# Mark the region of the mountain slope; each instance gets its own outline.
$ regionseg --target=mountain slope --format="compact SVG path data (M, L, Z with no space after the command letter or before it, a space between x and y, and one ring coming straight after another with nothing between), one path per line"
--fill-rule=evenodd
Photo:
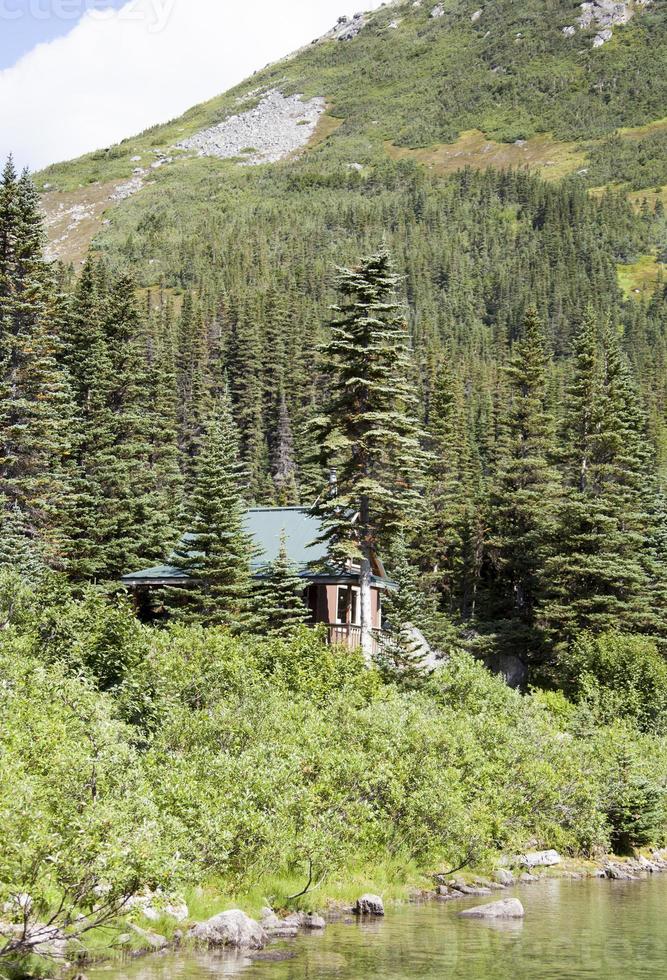
M81 258L80 225L92 216L86 231L98 228L102 210L124 211L112 195L123 197L148 183L166 181L170 192L202 170L202 163L176 145L212 126L254 110L268 92L324 99L329 109L314 136L300 165L373 164L387 157L411 157L447 173L461 165L529 166L556 178L584 169L589 160L608 154L605 139L622 127L635 129L624 137L631 144L630 163L641 155L635 152L637 127L649 126L646 151L662 156L662 164L644 186L667 183L664 161L667 126L667 4L663 1L622 5L631 21L613 27L613 37L600 47L594 47L608 3L578 5L567 0L533 0L520 4L506 0L451 0L433 7L430 0L420 3L394 3L351 25L342 25L352 39L338 40L329 36L259 73L230 92L189 111L181 119L70 164L50 168L37 178L48 189L47 211L60 228L58 253L67 258ZM237 166L213 160L205 165L226 180L242 181ZM77 197L83 186L106 186L95 207ZM586 28L579 24L589 6L599 14ZM103 226L100 242L114 238ZM74 192L74 200L60 198L59 192ZM159 173L151 168L166 159Z

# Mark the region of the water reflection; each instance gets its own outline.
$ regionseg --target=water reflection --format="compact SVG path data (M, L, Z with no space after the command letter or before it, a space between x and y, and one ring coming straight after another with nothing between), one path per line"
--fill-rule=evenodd
M497 921L459 919L457 914L463 907L480 904L480 898L461 903L436 903L391 910L385 919L368 923L335 923L323 934L305 935L294 941L275 945L258 958L237 954L167 954L101 970L87 971L91 980L204 980L211 977L242 976L249 980L400 980L459 978L470 980L558 980L565 978L603 978L607 980L642 980L646 978L667 978L667 933L663 925L667 906L667 876L644 882L581 882L553 881L532 885L517 893L526 908L526 920Z

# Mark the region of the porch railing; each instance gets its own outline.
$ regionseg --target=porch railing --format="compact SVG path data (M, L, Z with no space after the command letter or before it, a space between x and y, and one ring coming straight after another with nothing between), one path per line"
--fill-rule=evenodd
M328 642L331 645L345 646L351 649L357 649L361 647L361 628L357 626L345 624L326 624ZM373 648L374 656L380 648L383 640L387 638L389 634L382 630L372 630Z

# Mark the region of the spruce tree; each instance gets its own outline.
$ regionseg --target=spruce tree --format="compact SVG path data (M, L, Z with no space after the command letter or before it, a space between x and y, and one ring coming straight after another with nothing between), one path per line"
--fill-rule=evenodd
M490 563L491 614L497 625L498 640L511 652L523 657L537 654L540 638L535 626L535 611L545 596L545 563L549 555L555 522L555 512L559 497L559 483L554 464L555 447L552 421L546 410L546 381L547 359L542 326L535 310L530 310L526 317L521 337L515 345L514 354L508 371L509 403L504 424L504 448L490 494L488 520L490 531L487 547Z
M61 304L52 275L42 257L44 234L36 194L27 173L17 180L11 160L5 168L0 193L0 492L6 508L20 511L25 531L35 540L35 546L52 566L62 568L65 560L64 524L69 500L69 462L74 434L72 392L60 362Z
M299 492L297 487L295 453L291 422L284 392L282 392L279 399L278 418L271 461L272 475L275 488L276 503L280 506L294 506L299 504Z
M425 517L423 530L418 537L417 557L428 579L440 595L443 606L450 615L466 617L473 604L471 595L476 591L480 570L474 558L476 552L475 543L482 498L482 475L480 463L474 444L463 382L453 374L449 361L440 356L428 369L426 435L430 455L426 470Z
M30 532L26 520L17 505L0 507L0 568L18 572L23 579L31 584L38 584L46 572L46 565L40 544Z
M332 559L344 567L350 562L359 563L362 648L368 662L373 652L371 600L372 558L400 532L408 533L418 526L421 514L422 456L413 369L406 326L396 295L399 282L386 247L362 261L354 268L339 270L338 287L343 299L329 339L321 349L323 368L329 379L325 414L315 421L321 440L323 462L336 470L336 494L320 502L319 509Z
M193 489L185 497L187 532L175 550L170 563L187 574L191 581L189 588L172 588L166 598L168 606L182 620L212 626L224 626L235 632L251 629L256 623L254 592L250 566L255 550L251 536L245 531L243 522L245 507L242 497L243 467L240 461L238 432L233 422L230 395L225 391L218 401L202 435L202 448L196 463Z
M554 554L545 567L551 590L543 606L544 621L553 641L567 640L583 630L598 632L615 629L649 631L654 618L651 606L652 581L645 561L653 527L645 486L651 485L650 466L647 459L645 422L616 337L608 327L602 327L590 309L575 347L575 371L569 394L566 427L566 494L559 509Z
M270 563L262 574L258 587L258 612L263 621L262 632L285 639L290 638L298 628L309 619L309 611L304 602L304 593L305 583L289 558L286 534L282 531L279 552L276 559Z

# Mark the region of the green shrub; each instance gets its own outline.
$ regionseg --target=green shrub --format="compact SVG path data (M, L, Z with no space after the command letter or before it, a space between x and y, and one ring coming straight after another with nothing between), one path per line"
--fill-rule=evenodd
M581 636L561 658L559 664L559 678L565 690L575 701L586 702L593 707L600 718L609 722L620 717L634 719L643 730L664 729L667 724L667 664L651 638L612 632L596 637L589 635Z

